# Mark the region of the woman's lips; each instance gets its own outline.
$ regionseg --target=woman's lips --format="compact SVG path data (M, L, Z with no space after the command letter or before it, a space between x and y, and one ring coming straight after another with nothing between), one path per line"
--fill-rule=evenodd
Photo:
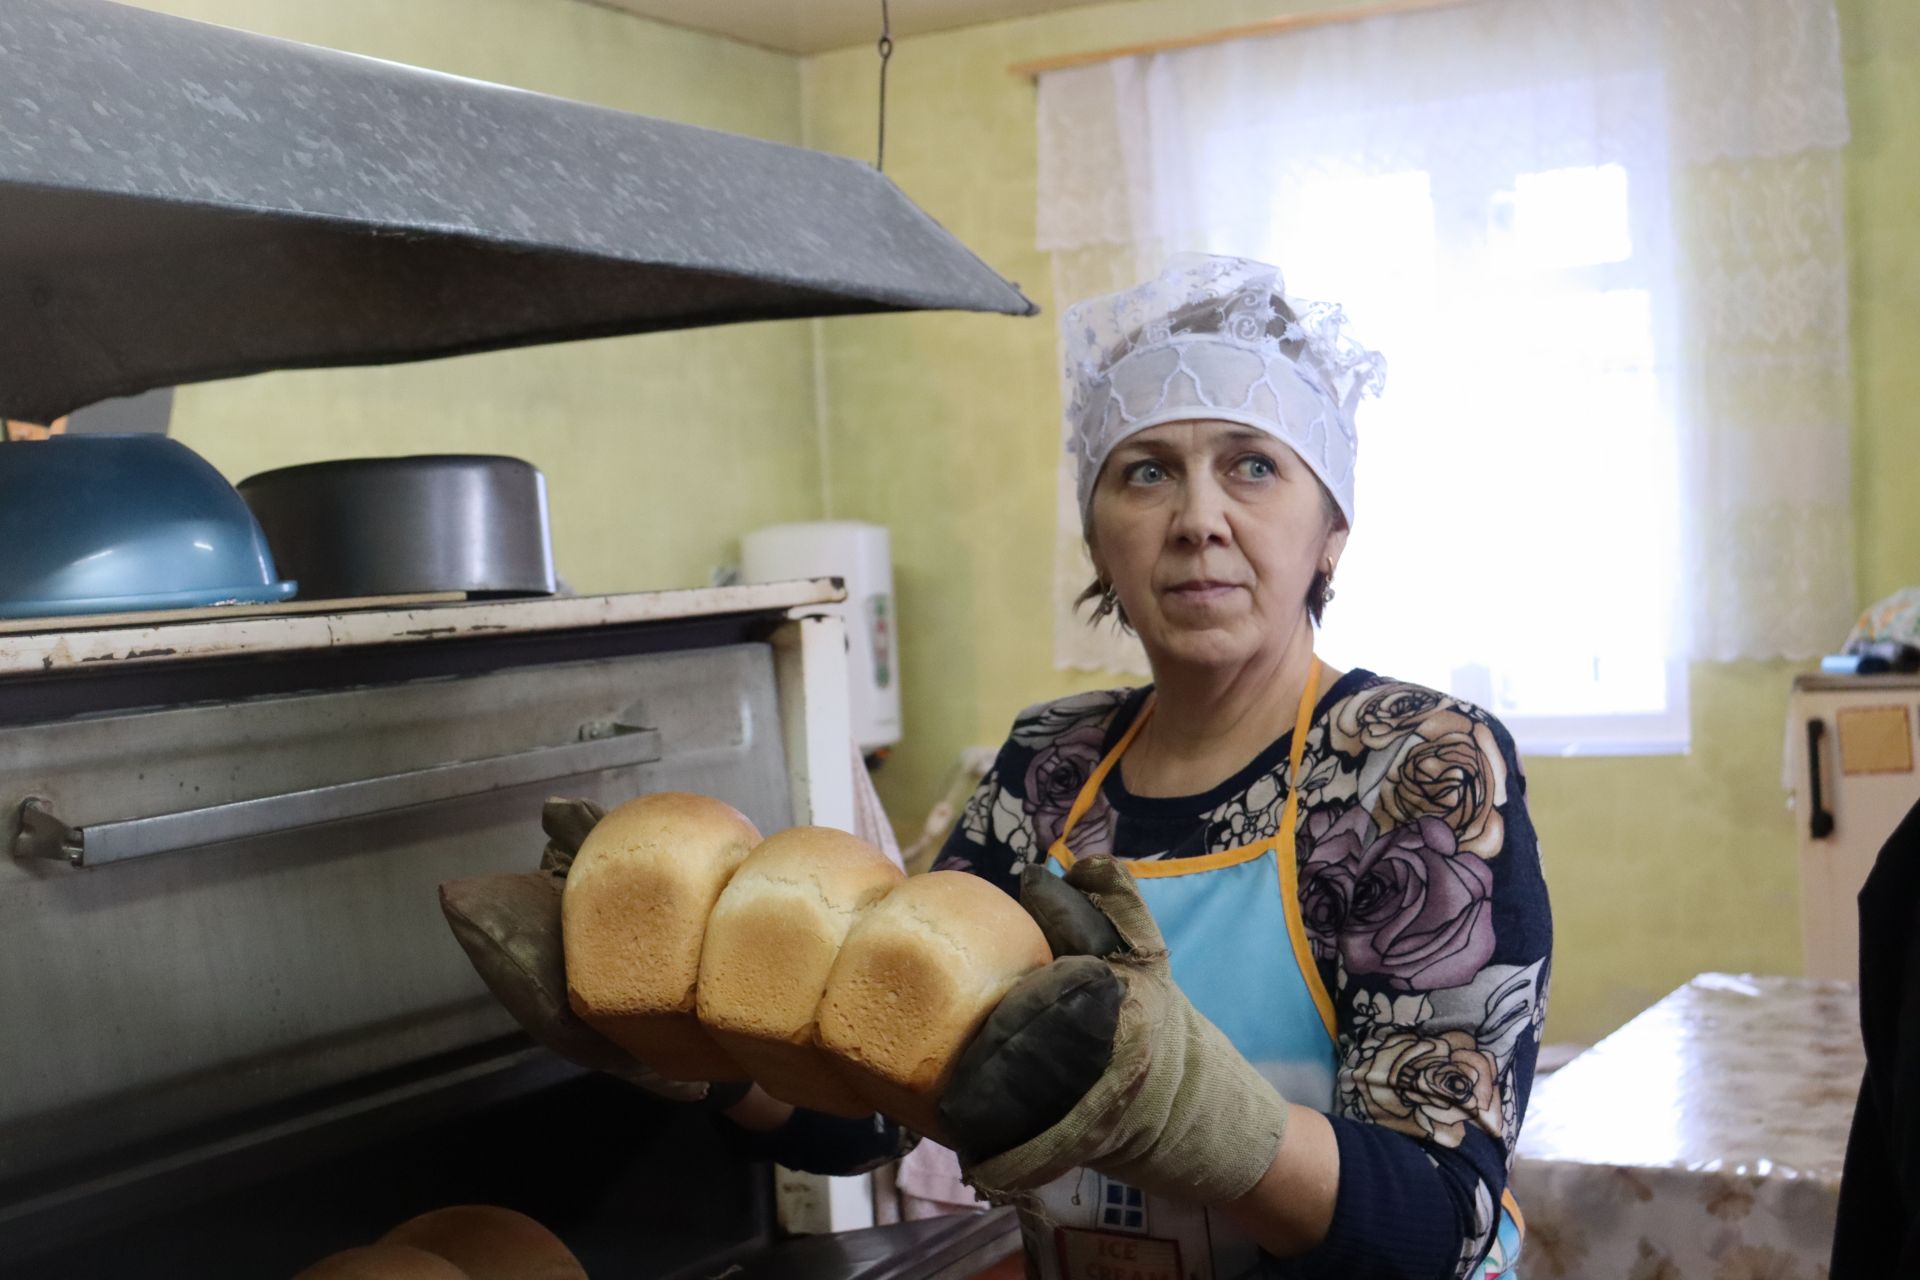
M1241 588L1237 584L1214 580L1191 580L1168 587L1168 594L1180 602L1193 605L1201 605L1217 603Z

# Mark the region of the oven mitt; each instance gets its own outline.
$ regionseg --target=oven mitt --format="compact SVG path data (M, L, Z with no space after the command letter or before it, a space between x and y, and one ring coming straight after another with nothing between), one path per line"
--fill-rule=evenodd
M539 864L539 871L555 873L564 880L579 850L592 830L606 815L603 807L587 799L549 798L542 807L542 827L548 839Z
M943 1123L963 1154L983 1158L1005 1152L1040 1135L1064 1117L1107 1069L1124 992L1119 979L1103 957L1123 946L1110 920L1083 894L1043 868L1029 867L1023 875L1019 900L1041 929L1056 960L1017 983L1002 999L963 1053L941 1107Z
M1191 1003L1171 980L1166 946L1128 871L1111 857L1090 857L1057 878L1044 867L1028 867L1022 876L1022 898L1059 958L1009 991L963 1054L941 1106L942 1120L959 1145L966 1180L990 1198L1006 1200L1083 1166L1148 1192L1200 1206L1226 1202L1249 1192L1269 1168L1287 1125L1287 1102Z
M538 872L477 877L442 883L439 893L442 910L458 942L492 994L535 1040L577 1066L610 1074L668 1100L700 1103L721 1111L742 1099L751 1085L669 1081L637 1061L592 1028L571 1009L567 995L561 927L561 901L565 874L585 837L605 812L587 800L548 800L543 811L543 827L550 838Z

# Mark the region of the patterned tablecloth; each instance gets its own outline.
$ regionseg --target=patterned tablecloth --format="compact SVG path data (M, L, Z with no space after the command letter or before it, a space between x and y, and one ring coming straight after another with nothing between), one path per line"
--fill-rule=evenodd
M1845 1145L1864 1066L1853 985L1800 979L1704 974L1687 983L1538 1085L1529 1106L1511 1183L1529 1228L1519 1269L1521 1280L1826 1280Z

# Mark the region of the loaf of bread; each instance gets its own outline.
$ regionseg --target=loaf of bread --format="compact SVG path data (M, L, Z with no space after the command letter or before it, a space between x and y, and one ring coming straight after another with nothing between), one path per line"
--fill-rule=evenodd
M921 1134L942 1140L936 1109L959 1055L1002 996L1023 976L1051 962L1051 952L1038 927L1015 899L983 879L957 871L937 871L909 878L862 914L850 931L829 976L819 1012L818 1042L833 1056L843 1075L871 1106Z
M589 833L568 873L562 904L562 925L569 1003L588 1024L661 1074L676 1080L738 1081L748 1078L697 1023L696 1002L700 962L708 917L734 871L761 838L750 820L720 800L688 793L664 792L641 796L609 812Z
M830 973L848 933L862 913L902 881L904 875L874 846L840 830L807 826L779 832L758 845L736 871L709 919L701 963L698 1002L699 1019L726 1051L771 1095L794 1105L845 1116L866 1116L875 1109L851 1089L815 1040L817 1013Z
M345 1250L322 1259L298 1273L293 1280L472 1280L459 1267L434 1253L407 1245L382 1243Z
M454 1264L471 1280L588 1280L586 1271L562 1241L533 1218L513 1210L495 1206L461 1205L431 1211L406 1221L383 1236L380 1243L407 1246L427 1251Z

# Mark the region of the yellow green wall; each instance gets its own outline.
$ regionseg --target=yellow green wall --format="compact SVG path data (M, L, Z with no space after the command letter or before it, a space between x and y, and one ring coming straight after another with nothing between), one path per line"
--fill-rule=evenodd
M1850 234L1855 263L1851 278L1857 399L1854 468L1861 590L1868 602L1920 580L1920 503L1914 492L1920 477L1920 292L1920 6L1905 0L1841 0L1853 138L1850 167Z
M1054 671L1047 613L1057 399L1051 321L932 315L821 324L829 514L884 522L894 531L907 739L881 772L881 793L903 827L919 823L960 746L997 743L1020 705L1111 680ZM1530 796L1556 909L1557 950L1550 1037L1588 1042L1701 969L1799 970L1796 839L1778 779L1790 663L1699 665L1692 677L1693 750L1686 758L1530 759ZM1031 84L1006 73L1011 61L1215 28L1327 3L1323 1L1134 0L899 41L889 86L888 171L906 192L1051 312L1047 261L1034 247L1035 120ZM1856 344L1859 369L1859 564L1865 600L1920 578L1920 426L1911 411L1920 396L1920 96L1920 8L1905 0L1842 0L1856 142L1853 168ZM862 157L871 153L874 108L872 51L862 46L807 59L803 79L807 145Z
M572 587L588 591L703 585L713 567L733 560L738 533L759 524L821 516L822 496L810 330L800 321L560 345L404 366L273 374L179 390L173 432L235 480L265 468L327 458L425 452L496 452L524 457L544 469L550 483L557 565ZM573 0L141 0L155 10L793 144L798 142L799 62L791 57L650 22Z
M281 374L181 390L175 431L236 478L268 466L350 454L495 450L530 457L550 475L561 571L585 590L697 584L752 524L825 515L881 521L894 531L907 739L880 773L882 794L903 829L917 826L961 746L996 743L1021 704L1111 680L1053 671L1047 607L1057 399L1051 319L918 315L737 328L570 345L390 369ZM1693 671L1694 751L1686 758L1529 761L1530 795L1555 898L1559 942L1551 1037L1592 1040L1699 969L1798 969L1794 834L1777 781L1789 664L1702 665ZM866 46L799 60L561 0L143 0L170 12L864 158L873 148L874 58ZM1920 424L1910 417L1920 392L1920 78L1920 8L1905 0L1841 0L1855 141L1850 169L1857 371L1856 502L1862 599L1920 579ZM1006 72L1012 60L1198 31L1326 4L1324 0L1132 0L900 41L890 82L889 174L952 231L1051 310L1047 262L1033 247L1035 147L1032 85ZM718 477L691 503L685 479Z

